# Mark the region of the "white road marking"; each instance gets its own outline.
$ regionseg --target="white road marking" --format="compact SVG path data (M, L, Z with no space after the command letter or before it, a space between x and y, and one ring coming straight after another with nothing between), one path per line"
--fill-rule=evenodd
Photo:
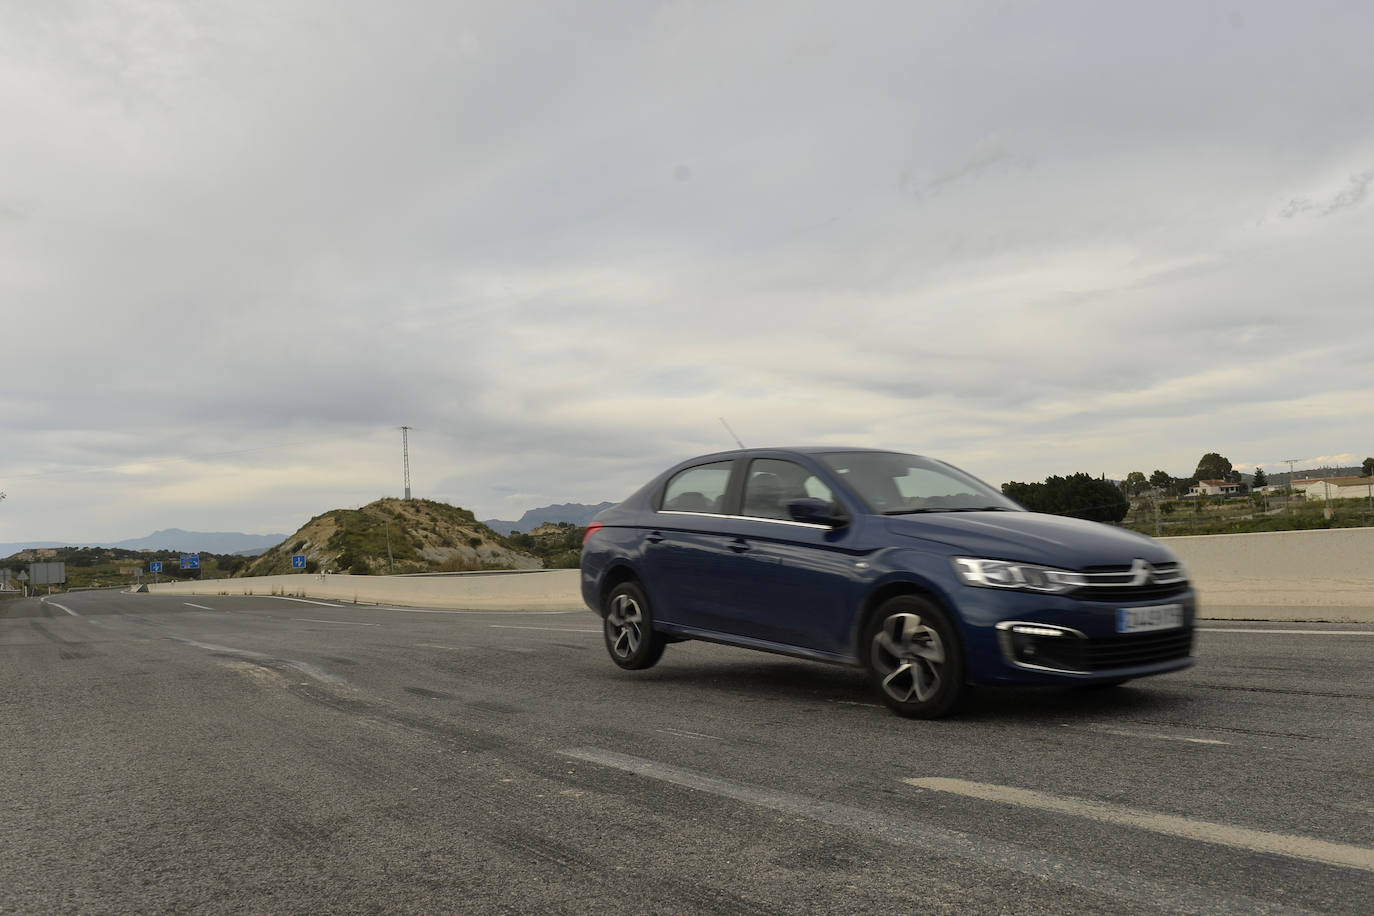
M1226 895L1210 889L1150 879L1136 874L1062 856L1027 845L978 836L898 816L731 781L708 774L600 748L582 747L561 750L568 757L622 771L854 832L864 838L920 850L936 857L961 859L982 870L990 865L1045 881L1076 887L1094 894L1110 895L1154 908L1234 914L1275 913L1298 913L1306 911L1240 895Z
M396 606L378 605L375 609L398 611L423 614L440 614L469 616L483 614L495 614L505 616L518 615L522 617L527 616L538 616L561 615L575 613L589 613L585 610L522 611L479 609L427 609Z
M468 647L453 646L437 644L415 644L416 647L433 648L454 651L468 651Z
M346 606L338 604L286 596L272 595L265 595L259 597L265 597L310 604L322 606L340 608Z
M1374 630L1358 631L1279 629L1216 628L1209 628L1197 627L1196 632L1227 633L1307 635L1350 636L1374 636Z
M585 633L598 634L602 632L601 630L589 629L579 628L581 629L565 628L512 625L508 625L488 624L489 628L515 629L522 630L533 630L557 632Z
M214 609L209 607L188 602L183 602L183 605L190 607L209 611L213 611Z
M268 665L282 665L293 668L319 681L331 684L346 684L344 680L311 663L247 650L174 637L168 637L175 642L216 653Z
M380 627L382 624L363 622L318 619L306 618L292 618L295 620L305 622L311 622L346 625L351 625L369 627Z
M53 606L58 608L71 616L80 617L81 615L69 608L63 605L45 598L41 598L40 603L45 604L50 604Z
M1196 738L1159 733L1139 732L1103 726L1080 726L1063 723L1063 727L1079 730L1130 738L1141 738L1176 741L1206 745L1230 745L1230 742L1214 739Z
M697 739L724 740L720 737L716 736L669 728L660 728L654 730L659 732L672 735Z
M1374 849L1330 842L1302 836L1268 832L1163 814L1106 803L1005 786L955 779L933 778L908 778L901 781L915 787L1091 819L1104 823L1133 827L1161 834L1263 853L1370 871L1374 871Z

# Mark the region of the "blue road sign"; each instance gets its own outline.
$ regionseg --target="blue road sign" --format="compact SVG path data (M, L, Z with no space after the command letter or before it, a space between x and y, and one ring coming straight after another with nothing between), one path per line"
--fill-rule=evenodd
M149 570L153 573L162 573L163 565L161 561L150 561L149 566Z
M200 569L200 563L198 554L182 554L180 557L180 569Z
M297 554L291 556L291 564L292 568L303 569L306 567L306 556L302 554Z

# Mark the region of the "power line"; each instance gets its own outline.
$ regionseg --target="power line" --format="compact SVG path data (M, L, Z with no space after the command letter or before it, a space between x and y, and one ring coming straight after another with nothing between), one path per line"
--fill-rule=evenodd
M403 425L399 428L402 432L403 452L404 484L404 499L408 501L411 499L411 485L408 452L408 432L411 427Z

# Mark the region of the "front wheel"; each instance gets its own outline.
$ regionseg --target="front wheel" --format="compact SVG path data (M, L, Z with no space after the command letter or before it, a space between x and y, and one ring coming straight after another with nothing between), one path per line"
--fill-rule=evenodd
M651 613L647 597L638 583L626 581L613 588L605 599L604 632L605 644L612 660L623 669L636 670L652 667L661 658L665 645L664 637L653 630Z
M876 612L866 630L861 649L869 676L887 707L900 715L913 718L935 718L949 714L964 692L964 658L954 625L948 614L931 600L909 594L888 600Z

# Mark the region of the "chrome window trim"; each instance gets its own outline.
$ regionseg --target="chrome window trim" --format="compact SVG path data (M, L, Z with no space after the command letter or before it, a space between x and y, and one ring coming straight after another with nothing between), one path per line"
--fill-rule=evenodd
M687 516L721 519L727 519L769 523L815 529L830 530L831 526L822 524L801 522L756 516L731 515L719 513L699 512L658 509L656 514Z

